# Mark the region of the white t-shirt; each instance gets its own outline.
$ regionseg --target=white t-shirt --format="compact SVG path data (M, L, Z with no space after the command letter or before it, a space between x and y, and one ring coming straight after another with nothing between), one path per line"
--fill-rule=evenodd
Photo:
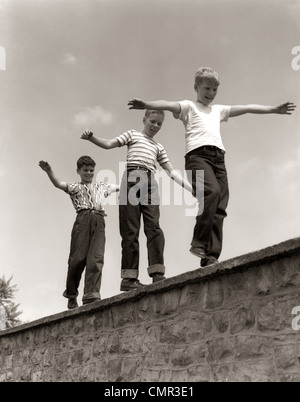
M220 123L228 120L231 107L229 106L219 105L205 106L198 102L194 102L187 100L179 102L181 109L180 114L174 117L181 119L185 127L186 153L187 153L199 147L207 145L215 146L225 151L225 149L221 138L220 127Z

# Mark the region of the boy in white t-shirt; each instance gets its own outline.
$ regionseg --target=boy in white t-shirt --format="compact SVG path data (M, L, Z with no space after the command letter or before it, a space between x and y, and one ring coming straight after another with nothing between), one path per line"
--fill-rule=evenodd
M172 112L174 116L183 122L185 129L186 148L185 157L185 167L187 171L192 171L192 178L188 175L199 203L199 209L192 239L190 252L200 258L202 267L210 265L218 261L222 249L223 227L223 221L226 216L226 208L228 204L229 194L227 174L225 164L225 151L220 132L220 123L229 119L227 118L238 116L246 113L263 114L271 113L282 114L290 114L296 107L293 103L287 102L278 106L266 106L253 104L232 106L211 105L217 94L219 83L219 76L213 69L206 67L197 69L194 86L197 96L196 102L187 100L181 101L144 101L140 99L131 99L128 103L131 109L141 109L164 110ZM201 182L203 175L196 175L200 171L204 171L204 199L202 190L203 186Z

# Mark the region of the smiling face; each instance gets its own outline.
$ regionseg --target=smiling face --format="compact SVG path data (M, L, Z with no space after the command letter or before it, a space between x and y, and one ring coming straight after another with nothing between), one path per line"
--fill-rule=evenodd
M200 83L196 84L195 84L194 88L197 94L197 101L201 103L206 106L208 106L214 99L217 94L219 84L213 80L205 79L203 79Z
M150 111L152 112L148 115L144 116L143 120L144 124L144 128L143 133L152 138L156 135L161 128L164 120L164 114L160 113L158 113L155 111Z
M94 175L94 173L95 167L94 167L90 165L83 165L81 168L77 169L77 173L78 173L81 179L81 182L85 184L88 184L92 182Z

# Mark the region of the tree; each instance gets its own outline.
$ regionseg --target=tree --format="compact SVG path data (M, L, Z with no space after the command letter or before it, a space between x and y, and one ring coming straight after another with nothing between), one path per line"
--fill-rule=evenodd
M2 311L4 307L6 319L5 327L8 328L14 327L21 324L21 322L18 317L22 314L22 311L18 311L19 305L14 303L15 293L17 289L16 285L11 285L12 276L7 281L4 276L0 280L0 306L2 306Z

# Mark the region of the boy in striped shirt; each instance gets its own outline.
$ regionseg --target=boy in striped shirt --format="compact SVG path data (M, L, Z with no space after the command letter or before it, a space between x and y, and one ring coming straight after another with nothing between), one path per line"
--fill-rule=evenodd
M147 110L143 119L144 127L142 131L130 130L113 139L106 139L94 137L93 133L86 130L80 138L87 140L104 149L110 149L127 145L127 164L120 187L119 208L119 222L122 241L121 282L120 291L127 291L144 286L138 281L139 271L139 236L141 216L143 214L144 230L147 238L148 260L148 273L154 282L165 279L164 252L165 238L159 223L159 201L158 186L154 176L157 161L171 178L183 187L192 192L192 186L177 173L171 164L163 146L153 139L161 128L164 120L164 111Z

